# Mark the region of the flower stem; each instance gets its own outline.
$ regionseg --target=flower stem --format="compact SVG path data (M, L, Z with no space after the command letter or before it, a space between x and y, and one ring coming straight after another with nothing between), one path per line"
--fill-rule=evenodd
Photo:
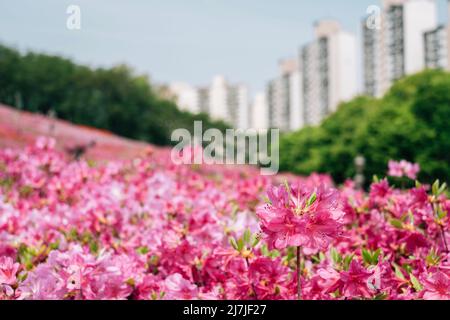
M297 267L296 265L297 273L297 300L301 300L302 299L301 288L301 247L299 246L297 246Z

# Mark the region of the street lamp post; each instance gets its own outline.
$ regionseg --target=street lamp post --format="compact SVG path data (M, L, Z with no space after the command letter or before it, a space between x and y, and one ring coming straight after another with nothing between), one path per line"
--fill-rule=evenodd
M363 172L364 172L365 163L365 159L362 155L358 155L354 160L356 172L355 178L354 179L355 183L355 187L358 189L362 189L364 185L364 180L365 180Z

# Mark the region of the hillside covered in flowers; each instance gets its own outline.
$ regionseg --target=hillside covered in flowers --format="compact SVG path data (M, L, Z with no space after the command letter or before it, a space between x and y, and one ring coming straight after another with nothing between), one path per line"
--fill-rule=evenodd
M169 150L154 150L133 160L113 161L95 165L84 160L71 161L54 148L54 140L41 138L24 149L0 149L0 299L320 299L450 299L449 223L450 201L446 195L445 184L422 185L417 181L412 189L401 188L396 179L415 179L419 168L405 161L389 163L389 180L383 177L375 178L368 191L358 190L350 179L343 186L335 186L328 176L315 174L308 177L281 175L270 177L260 176L257 168L189 165L176 166L171 163Z

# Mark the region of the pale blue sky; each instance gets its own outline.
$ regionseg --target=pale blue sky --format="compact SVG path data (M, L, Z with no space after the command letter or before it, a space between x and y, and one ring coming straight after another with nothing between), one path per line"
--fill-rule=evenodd
M207 84L214 74L224 74L232 81L248 84L253 92L263 89L266 82L277 74L277 61L281 58L295 55L301 45L311 40L313 36L313 24L317 19L332 17L341 21L345 28L357 34L367 7L372 4L380 4L377 0L176 0L0 0L0 42L17 47L22 50L30 49L63 55L94 66L110 66L123 61L132 66L140 73L147 73L156 82L185 81L194 84ZM66 9L71 3L81 6L82 30L71 31L66 28ZM438 0L440 20L447 21L445 0Z

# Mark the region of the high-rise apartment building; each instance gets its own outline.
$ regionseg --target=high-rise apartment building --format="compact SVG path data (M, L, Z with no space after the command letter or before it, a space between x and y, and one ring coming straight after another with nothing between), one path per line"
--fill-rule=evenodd
M304 116L303 118L304 112L303 103L302 82L303 80L301 71L299 69L294 72L290 74L289 86L290 90L290 96L289 94L290 99L289 124L290 130L297 130L301 128L305 125Z
M271 128L278 128L285 131L286 128L279 116L281 108L282 108L281 103L281 82L280 78L276 78L269 81L266 88L266 95L268 110L268 126Z
M169 85L169 90L173 96L175 102L181 110L190 111L188 112L196 113L200 112L198 105L198 94L196 88L186 83L176 82Z
M362 33L363 55L364 76L363 81L364 89L364 93L371 96L381 96L382 92L380 80L381 78L381 45L380 41L381 31L374 28L368 28L366 19L364 18L362 21Z
M255 95L251 108L251 113L250 111L251 119L250 128L260 130L269 129L269 114L267 101L265 93L259 93Z
M231 119L228 108L228 85L225 78L219 75L214 77L210 87L209 96L209 114L213 120L221 120L230 121Z
M199 112L206 113L208 114L209 112L209 105L210 97L209 99L210 93L209 87L200 87L198 88L197 89L197 103Z
M303 119L302 117L303 111L301 79L301 73L299 64L297 59L285 59L280 61L279 66L279 73L278 77L269 82L267 86L266 92L268 108L268 113L269 117L268 122L269 127L273 128L277 128L283 131L288 131L298 129L303 126Z
M302 88L301 84L302 79L300 65L298 59L285 59L280 61L279 66L281 82L280 92L281 96L282 111L281 115L283 119L284 126L290 130L295 130L301 128L304 123L302 115L303 114Z
M357 79L357 56L356 39L354 35L343 30L338 22L333 20L324 20L318 22L315 27L315 40L302 48L300 54L302 73L303 121L307 125L317 125L329 114L335 111L340 103L349 100L356 95L358 90Z
M435 0L382 0L382 7L380 28L369 29L365 22L363 26L364 80L366 94L380 97L389 89L393 82L407 75L418 72L425 68L425 48L424 33L437 28L437 16Z
M449 36L448 29L445 25L440 25L435 29L428 31L424 33L425 66L426 68L441 69L449 69L450 65L450 57L448 52L449 46Z
M244 129L249 128L249 114L248 91L246 87L242 85L229 85L227 93L227 103L228 113L227 118L229 122L233 124L235 128Z
M217 120L223 120L237 128L247 129L249 125L249 115L248 90L246 86L238 84L231 84L226 81L225 77L219 75L214 77L210 86L197 88L183 83L174 83L169 87L180 109L189 111L193 113L203 112L209 114L212 119Z
M231 84L226 81L225 77L219 75L214 77L208 93L208 112L211 117L216 120L223 120L231 124L236 128L245 129L249 127L249 107L248 90L246 86L239 84Z

